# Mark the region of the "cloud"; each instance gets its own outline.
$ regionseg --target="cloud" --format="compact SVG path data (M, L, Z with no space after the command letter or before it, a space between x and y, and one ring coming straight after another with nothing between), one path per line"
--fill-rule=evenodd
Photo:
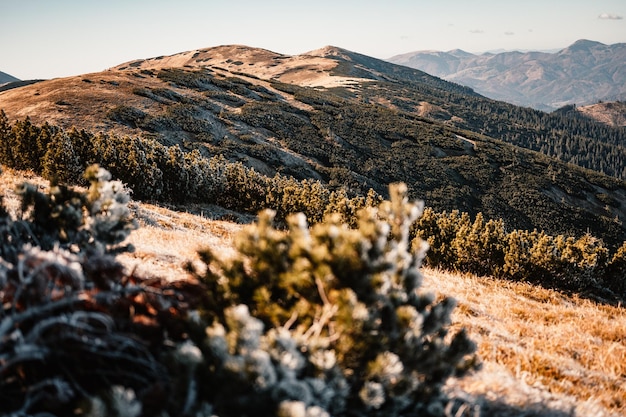
M503 33L506 34L504 35L511 36L515 34L515 33L511 31L507 31Z
M607 20L622 20L623 18L624 17L619 15L608 13L603 13L598 16L598 19Z
M473 29L475 30L470 30L470 33L475 34L483 34L484 32L483 30L479 29Z

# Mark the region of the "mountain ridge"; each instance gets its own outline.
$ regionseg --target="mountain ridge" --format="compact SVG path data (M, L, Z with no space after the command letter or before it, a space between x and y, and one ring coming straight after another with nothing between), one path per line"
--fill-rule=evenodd
M566 113L550 115L486 99L468 88L416 70L338 48L324 47L295 57L238 45L232 45L189 51L170 56L131 61L103 72L50 80L0 93L0 107L12 121L29 117L33 123L51 123L69 130L74 126L91 132L144 138L208 157L221 154L229 160L241 162L270 177L278 174L321 181L334 189L343 187L353 194L365 194L369 188L383 194L391 182L406 181L412 194L437 210L463 210L473 215L480 211L489 218L503 218L509 228L543 229L551 233L581 234L590 229L613 245L626 239L626 229L617 219L626 218L626 186L622 181L569 165L534 151L532 146L550 144L554 130L562 131L559 136L583 141L583 146L600 146L603 164L616 160L616 169L622 170L620 149L606 141L619 142L625 133L590 121L581 121ZM517 137L527 141L529 150L515 145ZM573 123L587 135L583 138L570 127ZM606 146L617 155L607 159Z
M531 51L527 52L509 51L493 54L471 54L460 56L452 51L416 51L390 57L388 61L398 64L420 69L433 75L471 87L485 96L519 105L545 110L551 110L570 104L584 105L591 104L600 100L626 100L626 70L623 64L626 60L626 42L607 45L599 42L582 39L554 53Z

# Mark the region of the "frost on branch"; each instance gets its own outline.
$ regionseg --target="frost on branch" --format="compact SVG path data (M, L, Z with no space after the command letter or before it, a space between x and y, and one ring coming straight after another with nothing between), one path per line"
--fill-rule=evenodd
M363 209L360 213L357 228L350 228L335 215L310 228L302 214L288 217L289 231L273 228L271 211L262 212L257 223L244 231L236 242L238 253L232 260L222 260L208 250L201 253L208 266L206 274L200 277L209 289L210 308L205 311L205 318L214 323L206 330L211 369L217 370L209 383L215 413L223 416L236 415L254 410L259 414L302 415L412 415L444 408L432 405L442 401L441 387L449 377L461 375L476 366L475 347L463 331L449 335L450 315L456 303L450 297L439 300L421 290L420 266L427 244L410 245L409 228L421 213L421 205L407 202L405 185L397 184L390 188L391 199L374 208ZM234 389L239 395L225 399L226 389Z
M174 415L183 415L198 404L195 368L202 359L198 348L187 340L189 325L186 311L194 306L191 294L202 294L203 289L191 282L169 283L158 280L147 281L126 272L112 255L125 247L120 246L134 225L127 207L128 197L120 183L108 181L108 172L91 168L92 188L86 193L54 185L46 195L27 183L21 187L22 215L15 220L0 203L0 416L122 416L159 415L166 410ZM182 387L184 392L177 392L174 387Z
M91 185L87 193L81 192L63 185L51 185L47 192L42 192L32 185L27 183L22 184L17 190L21 203L20 211L16 219L11 218L8 214L0 212L0 257L9 262L14 263L18 254L25 245L37 246L44 250L50 250L55 247L66 249L74 253L96 254L115 253L133 249L122 244L136 226L128 207L129 197L128 192L119 181L110 181L110 174L105 170L95 165L88 168L85 175Z

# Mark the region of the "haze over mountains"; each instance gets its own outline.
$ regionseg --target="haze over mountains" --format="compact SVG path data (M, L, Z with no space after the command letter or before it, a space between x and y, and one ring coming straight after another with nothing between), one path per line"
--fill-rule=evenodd
M96 133L141 137L204 156L224 155L228 160L240 162L267 176L282 175L318 180L332 188L344 187L350 193L364 195L370 188L385 195L388 183L402 181L408 184L412 198L424 199L427 205L438 210L459 210L505 220L507 227L577 235L590 231L613 245L626 240L626 184L621 180L626 174L626 130L602 124L567 110L549 114L485 98L468 88L413 69L331 46L295 56L239 45L228 45L127 62L104 72L51 80L0 92L0 106L11 120L21 120L28 116L33 123L49 123L69 130L72 126Z
M390 62L415 68L456 83L469 86L485 96L523 106L527 106L548 111L570 104L582 105L595 103L599 101L613 101L626 99L626 43L608 45L588 40L579 40L568 47L554 53L540 52L517 52L487 53L476 55L458 49L446 52L438 51L416 51L388 58Z

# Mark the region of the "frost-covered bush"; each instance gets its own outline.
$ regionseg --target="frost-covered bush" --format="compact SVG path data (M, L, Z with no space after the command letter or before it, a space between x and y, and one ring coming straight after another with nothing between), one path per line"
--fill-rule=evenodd
M131 248L122 244L136 226L127 204L130 199L128 192L120 181L110 181L110 174L105 170L95 165L85 171L85 177L91 185L87 193L75 190L64 185L52 185L46 193L39 191L37 187L27 183L22 184L17 191L21 201L20 211L17 219L11 219L6 211L0 220L0 257L14 264L17 256L25 245L36 246L44 250L50 250L56 247L75 253L96 253L100 254L123 251Z
M194 390L193 364L185 353L189 351L187 310L195 305L189 294L202 291L191 283L168 283L158 280L146 281L126 272L112 255L128 247L123 244L134 224L128 206L128 196L120 182L110 180L108 172L93 166L86 175L93 185L86 193L54 185L46 194L27 184L20 188L22 215L16 219L0 203L0 416L65 416L69 415L120 416L158 415L166 410L175 415L184 415L196 402L189 399ZM185 393L178 393L173 386L185 387Z
M206 274L199 277L208 288L209 302L203 316L210 323L202 346L207 364L203 391L215 414L222 416L257 415L305 416L348 415L436 415L443 400L440 389L449 377L461 375L475 366L474 345L463 331L449 335L450 315L456 303L450 298L437 299L421 290L420 264L427 244L410 245L409 228L421 213L420 205L408 202L404 184L390 187L391 201L385 201L377 208L368 207L360 211L356 228L351 228L334 215L310 228L302 214L288 217L289 231L273 228L271 211L261 212L257 224L246 229L236 241L237 254L227 261L207 250L201 253L208 266Z

